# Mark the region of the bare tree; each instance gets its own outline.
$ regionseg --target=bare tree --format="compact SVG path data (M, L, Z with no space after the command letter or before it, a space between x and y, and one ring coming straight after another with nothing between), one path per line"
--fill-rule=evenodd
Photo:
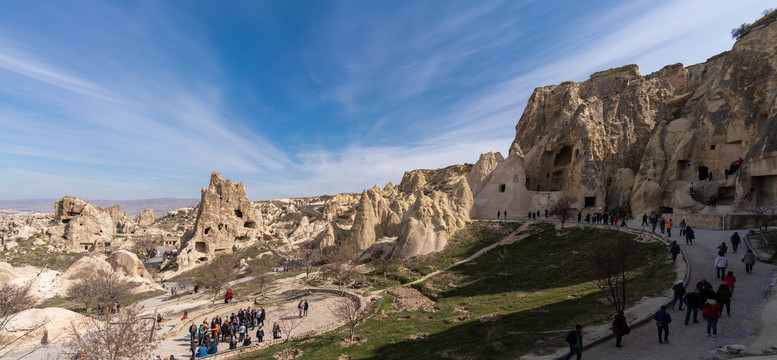
M87 314L95 302L119 303L124 299L130 295L133 284L120 275L118 272L100 269L95 272L88 275L77 280L71 285L66 294L67 299L76 300L84 304Z
M299 251L298 260L305 270L306 274L306 280L308 279L313 266L319 259L319 254L314 249L308 248L304 248Z
M94 288L94 284L91 280L92 276L79 278L71 284L66 293L65 297L71 300L78 301L84 304L86 313L89 313L94 302L96 302L97 293Z
M208 271L203 282L204 286L214 293L214 297L213 304L215 302L221 292L227 284L229 282L233 280L237 272L235 261L230 257L217 257L208 267Z
M31 284L17 285L5 284L0 287L0 331L3 335L0 338L0 358L4 358L14 351L20 345L20 341L39 329L49 322L47 318L31 328L26 329L20 334L9 335L6 328L22 311L29 309L36 305L36 301L31 291Z
M552 216L556 216L561 222L563 228L565 223L572 215L572 210L571 205L575 200L571 197L567 195L563 195L550 206L549 213Z
M387 273L389 269L395 262L388 256L383 257L373 257L372 262L377 268L384 276L384 282L387 281Z
M507 248L503 247L498 251L496 252L497 258L498 263L502 266L504 267L504 272L499 274L502 275L507 276L511 275L508 270L507 263L507 261L509 257L509 252Z
M133 249L135 253L140 255L149 256L157 246L161 243L160 239L156 239L151 235L143 235L141 236L133 237Z
M756 223L756 227L758 227L761 232L766 232L768 225L777 219L777 201L773 200L766 200L768 201L763 201L746 206L744 210L752 215Z
M97 300L103 302L112 302L119 303L124 299L129 296L134 284L128 281L117 272L114 271L98 270L92 280L94 289L97 295Z
M301 318L295 315L290 313L282 317L278 323L281 331L285 336L284 342L287 342L290 338L293 331L301 325L305 318L306 317Z
M72 351L82 352L86 354L86 358L92 360L117 360L151 358L159 343L150 339L153 323L153 318L141 318L142 307L135 305L123 308L121 312L113 314L109 313L99 318L88 317L81 323L70 323L70 330L72 338L69 346Z
M346 297L344 297L332 306L329 307L329 309L336 319L345 323L350 328L350 341L353 341L355 332L355 328L359 321L360 308L360 304Z
M616 312L624 310L628 297L627 293L628 285L635 275L633 267L636 261L637 250L633 241L617 237L608 237L578 245L578 249L581 253L581 269L590 281L604 293L608 301L615 306Z
M342 245L341 244L327 254L326 259L326 264L322 267L321 272L324 277L330 279L337 286L342 296L345 289L355 276L356 272L354 271L355 265L354 253L350 247Z
M249 270L253 276L255 282L259 285L261 294L264 300L266 298L265 289L274 282L276 278L271 274L272 266L266 261L262 259L257 259L249 263Z

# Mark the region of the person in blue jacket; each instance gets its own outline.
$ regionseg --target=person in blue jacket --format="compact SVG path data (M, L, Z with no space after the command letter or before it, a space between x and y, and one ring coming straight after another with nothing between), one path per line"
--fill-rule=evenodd
M201 346L198 350L197 357L199 358L206 357L208 354L208 348L204 346Z
M659 343L668 342L669 324L672 320L670 314L666 312L666 306L661 306L660 310L654 314L654 318L656 321L656 325L658 329L658 337ZM662 342L662 332L664 333Z

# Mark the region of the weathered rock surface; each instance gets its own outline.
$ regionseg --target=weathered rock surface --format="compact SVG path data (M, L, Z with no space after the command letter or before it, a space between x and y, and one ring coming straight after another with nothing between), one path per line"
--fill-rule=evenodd
M623 208L637 214L653 211L695 212L704 210L710 196L715 196L719 204L741 206L748 203L777 197L777 22L755 28L736 42L733 49L711 58L707 62L687 67L675 63L644 77L634 64L595 73L584 82L567 82L535 89L518 123L512 149L523 149L523 166L517 164L496 179L497 169L506 166L514 152L502 163L485 153L469 178L485 180L483 187L473 186L477 210L486 217L496 216L494 203L509 203L515 194L509 190L511 174L516 185L524 182L534 200L543 192L561 192L574 196L576 209ZM690 181L697 181L694 198L687 196ZM506 185L508 191L496 194L483 193ZM489 169L495 162L500 163L490 174L480 168ZM736 163L740 157L744 160L741 170ZM725 178L724 171L730 172L729 180Z
M202 190L201 198L193 228L182 241L182 248L177 260L179 269L191 268L197 264L209 261L214 258L217 253L223 252L227 253L237 250L243 246L256 240L261 237L263 225L262 215L259 209L247 199L243 183L235 183L229 180L225 180L220 173L214 172L211 177L209 187Z
M116 231L116 226L110 211L94 205L81 199L69 196L65 196L55 203L54 226L48 229L48 233L52 241L63 244L64 248L70 251L91 251L105 248L110 246Z
M138 226L146 227L152 225L155 219L153 210L151 209L144 209L138 214L137 223Z

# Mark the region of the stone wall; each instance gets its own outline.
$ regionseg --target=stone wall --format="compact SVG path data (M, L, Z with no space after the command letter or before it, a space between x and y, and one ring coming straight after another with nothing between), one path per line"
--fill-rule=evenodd
M671 218L676 225L683 219L685 219L686 224L694 228L698 228L718 230L724 229L723 216L716 214L664 214L664 218Z

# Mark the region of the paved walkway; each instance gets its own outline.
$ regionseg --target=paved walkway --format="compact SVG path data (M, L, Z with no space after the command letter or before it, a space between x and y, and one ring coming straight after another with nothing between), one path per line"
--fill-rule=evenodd
M691 290L700 279L704 278L712 284L715 290L723 281L716 279L716 270L712 262L717 255L717 246L724 241L729 245L729 267L726 271L733 271L737 281L734 295L731 302L732 317L723 316L718 322L718 338L706 337L706 324L699 311L698 318L700 323L684 325L685 310L669 309L673 320L670 326L669 343L658 344L657 329L652 322L633 329L630 335L624 337L622 348L616 348L613 338L584 352L584 359L707 359L716 357L715 349L724 345L743 344L748 336L754 335L759 327L759 308L764 302L766 293L769 289L775 269L772 265L757 263L752 274L746 274L741 259L746 249L744 244L740 246L737 253L733 254L728 240L733 230L713 230L695 229L696 239L693 246L686 245L684 239L677 234L669 239L678 241L688 257L691 266L690 283ZM740 236L745 232L740 230ZM678 279L666 279L674 281Z

